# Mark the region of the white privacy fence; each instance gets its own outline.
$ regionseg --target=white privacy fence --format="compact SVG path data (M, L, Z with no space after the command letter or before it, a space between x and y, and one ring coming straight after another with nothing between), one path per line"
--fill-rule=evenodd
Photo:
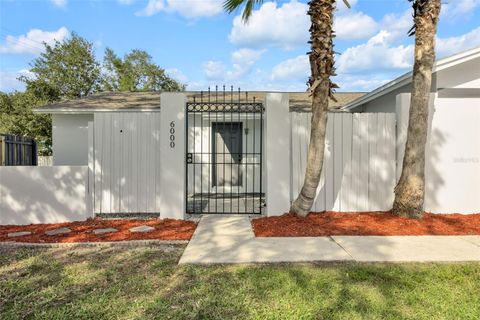
M53 157L51 156L38 156L37 159L37 165L40 166L53 166Z
M395 169L396 159L395 146L396 142L395 133L395 113L329 113L328 118L324 167L314 206L311 211L331 210L347 212L370 211L383 211L391 209L393 198L393 190L395 183ZM292 148L291 157L291 201L298 195L304 179L308 142L310 131L311 113L297 113L293 112L291 130Z
M93 130L90 139L94 146L90 153L90 169L94 174L93 182L89 185L93 190L93 207L95 213L158 213L160 196L159 177L160 171L159 167L160 161L160 112L115 112L113 113L96 113L94 117ZM184 164L179 162L179 166Z
M348 212L390 210L393 199L393 190L395 183L395 115L384 113L329 113L327 129L324 169L313 211L330 210ZM91 156L93 165L90 172L94 173L89 188L93 197L94 213L158 213L160 205L160 158L163 151L160 147L160 112L117 113L95 113L93 129L93 152ZM290 200L294 200L302 185L305 172L306 156L309 138L311 113L303 113L291 112L291 159ZM180 174L180 169L185 163L175 163L179 170L178 179L185 179ZM269 144L269 137L265 137L265 143ZM253 177L248 178L253 182Z

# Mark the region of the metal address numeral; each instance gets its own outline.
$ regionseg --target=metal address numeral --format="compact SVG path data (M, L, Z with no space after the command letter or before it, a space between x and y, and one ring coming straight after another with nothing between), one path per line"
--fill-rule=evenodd
M172 121L170 123L170 147L173 148L175 147L175 123L176 122Z

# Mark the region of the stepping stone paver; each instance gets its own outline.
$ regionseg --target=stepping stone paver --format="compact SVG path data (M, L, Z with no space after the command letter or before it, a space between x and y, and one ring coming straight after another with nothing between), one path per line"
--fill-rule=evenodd
M96 236L97 235L109 233L117 232L118 230L114 228L100 228L98 229L94 229L93 232Z
M18 237L25 236L33 234L32 233L28 231L18 231L20 232L16 232L8 233L8 235L6 236L11 237Z
M67 228L60 228L51 230L45 232L46 235L52 236L56 235L65 234L71 232L71 229Z
M133 227L129 229L132 232L143 232L141 233L149 232L155 230L155 228L150 226L144 225L140 225L142 226Z

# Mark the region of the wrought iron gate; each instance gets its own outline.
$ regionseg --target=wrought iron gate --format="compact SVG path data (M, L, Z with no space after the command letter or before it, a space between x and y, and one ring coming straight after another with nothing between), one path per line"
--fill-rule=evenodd
M223 213L260 214L264 205L263 180L263 118L264 108L262 103L257 101L255 97L249 98L248 93L234 92L232 87L231 92L226 92L224 87L222 92L210 92L202 93L186 104L186 191L187 214L213 213Z

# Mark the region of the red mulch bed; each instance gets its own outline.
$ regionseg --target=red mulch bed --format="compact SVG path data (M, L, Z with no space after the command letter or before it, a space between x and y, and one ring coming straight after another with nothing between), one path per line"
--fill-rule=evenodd
M405 235L480 235L480 214L463 215L459 214L437 214L425 213L424 218L419 220L399 217L387 212L344 213L332 212L311 213L305 218L300 218L293 214L287 214L277 217L269 217L252 220L253 231L257 237L297 237L343 235L365 235L369 236L378 235L382 236Z
M0 226L0 241L39 243L62 243L85 242L102 242L115 241L138 240L189 240L192 236L196 227L195 222L181 220L167 219L131 220L107 220L95 218L86 221L52 224L37 224L21 226L15 225L8 225ZM66 227L72 230L70 233L54 236L45 235L45 231L59 228ZM156 228L152 231L143 233L132 233L129 228L142 225L147 225ZM102 228L116 228L118 232L96 235L91 231ZM8 233L19 231L31 231L31 235L12 238L7 237Z

